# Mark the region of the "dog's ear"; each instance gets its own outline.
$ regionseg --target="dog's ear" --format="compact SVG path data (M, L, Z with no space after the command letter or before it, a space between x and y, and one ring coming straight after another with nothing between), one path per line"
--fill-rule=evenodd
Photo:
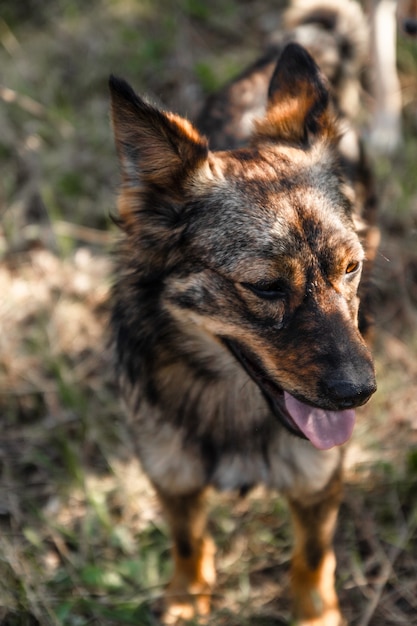
M142 189L151 186L160 190L173 197L180 193L184 180L207 159L208 149L207 140L186 120L174 114L161 111L142 100L124 80L111 76L109 83L111 98L111 112L116 145L122 170L123 183L126 187Z
M337 141L338 136L336 120L328 89L327 80L308 52L301 45L294 43L290 43L285 47L280 56L269 86L267 110L264 118L256 123L255 138L269 139L304 145L308 145L311 141L317 138L327 138L332 141Z

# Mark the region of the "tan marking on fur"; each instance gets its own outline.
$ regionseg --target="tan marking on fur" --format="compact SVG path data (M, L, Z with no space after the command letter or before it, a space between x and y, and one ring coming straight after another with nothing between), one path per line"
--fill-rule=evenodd
M203 328L213 336L218 336L227 335L227 333L234 333L236 330L236 326L233 322L228 323L224 320L220 320L216 318L212 318L208 316L189 309L184 310L183 308L172 303L169 303L164 306L176 320L183 326L190 322L198 327ZM186 291L187 287L181 285L177 292Z
M178 131L182 134L184 139L188 139L190 143L202 143L202 138L200 134L190 121L178 115L168 111L165 114L168 119L177 127Z
M303 626L341 626L342 620L334 584L336 561L332 546L338 511L342 493L341 472L337 472L332 479L320 497L315 499L308 498L297 502L291 499L290 503L294 532L294 548L291 565L291 585L293 597L295 616ZM316 566L311 560L322 554Z
M214 562L214 558L216 550L213 540L209 537L205 537L201 541L199 546L194 548L196 553L189 559L184 559L180 556L175 548L173 549L174 573L165 593L165 602L166 608L164 618L166 624L175 623L170 619L191 619L197 616L201 617L210 614L211 597L216 577Z
M186 183L187 191L194 194L197 197L204 194L208 190L212 191L214 185L224 185L226 182L222 169L220 160L212 153L209 152L207 159L198 164L189 176Z
M210 611L211 595L216 579L214 560L216 549L213 541L206 531L206 523L207 517L204 491L198 491L182 497L177 497L157 489L158 496L164 509L165 515L169 525L173 540L173 546L172 551L174 563L174 571L170 582L165 593L165 605L164 624L174 624L181 619L191 619L196 616L206 616ZM181 545L185 541L190 551L189 555L181 554Z
M277 102L270 105L264 118L255 122L255 133L254 137L255 141L261 139L270 139L274 140L287 141L291 143L297 143L305 141L305 125L306 119L315 102L315 96L311 89L310 83L306 83L304 86L304 94L300 97L288 97L284 99L281 95L277 98ZM327 109L321 114L319 121L320 127L319 134L320 138L335 144L338 142L339 135L335 116L331 110Z
M292 568L292 575L291 582L293 594L296 599L295 615L300 617L296 626L342 626L343 623L338 601L334 586L334 575L336 564L336 559L333 551L329 550L323 559L320 568L316 571L312 572L305 567L302 558L298 559L294 557Z
M118 215L124 226L128 231L136 227L137 227L137 217L135 214L135 208L139 209L141 200L138 196L138 189L127 188L120 193L117 204L118 208Z

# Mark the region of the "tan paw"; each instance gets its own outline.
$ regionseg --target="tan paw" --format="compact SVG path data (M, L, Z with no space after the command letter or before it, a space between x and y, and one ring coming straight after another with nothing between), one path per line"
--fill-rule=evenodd
M345 621L338 608L334 608L326 610L320 617L309 618L297 620L294 622L294 626L347 626L347 622Z
M179 625L198 618L198 624L205 624L210 613L211 595L209 588L204 589L199 589L198 592L192 593L177 592L169 587L165 595L165 610L162 617L162 623L166 626Z

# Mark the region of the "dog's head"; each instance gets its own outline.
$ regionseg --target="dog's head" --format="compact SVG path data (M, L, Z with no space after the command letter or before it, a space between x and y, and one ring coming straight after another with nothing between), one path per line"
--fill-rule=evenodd
M110 79L113 123L123 180L119 204L120 222L129 244L138 283L154 283L160 304L184 327L190 325L219 342L249 374L264 393L274 413L288 429L311 440L320 449L343 443L350 436L354 419L353 408L366 402L376 388L371 356L357 328L358 299L357 294L364 254L353 226L350 192L341 176L336 155L337 131L325 81L311 57L299 46L291 43L283 52L271 82L266 116L256 124L250 146L231 152L209 152L207 141L190 123L176 115L160 111L141 100L123 80Z

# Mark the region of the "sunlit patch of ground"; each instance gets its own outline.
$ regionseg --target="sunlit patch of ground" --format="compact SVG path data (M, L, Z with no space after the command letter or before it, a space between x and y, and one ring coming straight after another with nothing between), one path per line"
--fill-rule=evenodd
M0 603L10 615L30 615L41 624L87 623L92 618L101 623L154 623L153 611L169 574L169 541L156 499L134 456L113 383L110 356L106 343L110 258L83 248L63 259L42 248L14 256L0 266L0 315L2 322L0 365L2 432L0 440L0 520L1 528ZM357 624L394 624L413 619L417 594L415 570L417 507L417 453L416 395L417 365L414 355L415 337L409 332L406 341L381 328L376 344L379 391L370 404L358 412L358 424L346 458L348 482L337 538L340 595L347 615ZM243 500L213 494L211 525L218 547L218 589L214 599L213 625L282 624L289 618L287 574L292 540L284 501L259 489Z

